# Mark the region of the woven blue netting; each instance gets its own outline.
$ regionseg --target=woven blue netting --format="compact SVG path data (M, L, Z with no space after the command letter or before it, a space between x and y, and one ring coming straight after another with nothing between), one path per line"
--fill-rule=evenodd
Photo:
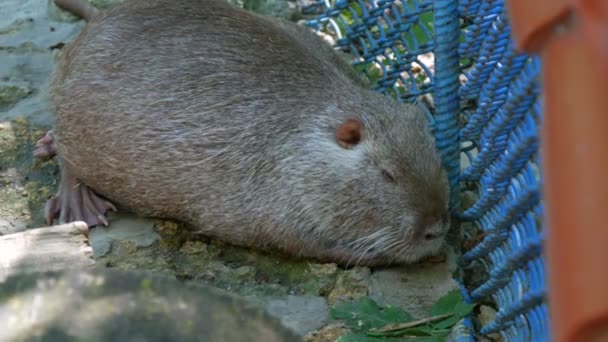
M310 26L333 37L336 47L352 55L355 67L366 75L376 90L398 100L418 103L426 110L449 176L452 188L451 205L454 213L462 219L465 239L460 263L462 291L466 299L472 302L490 304L497 310L496 318L482 326L473 318L462 323L475 330L463 329L457 340L475 341L474 334L486 335L499 334L507 341L549 341L548 313L545 298L545 266L542 250L543 239L540 164L538 159L539 129L542 111L539 84L540 62L537 57L518 53L514 50L507 13L503 0L317 0L304 11L315 16L307 22Z

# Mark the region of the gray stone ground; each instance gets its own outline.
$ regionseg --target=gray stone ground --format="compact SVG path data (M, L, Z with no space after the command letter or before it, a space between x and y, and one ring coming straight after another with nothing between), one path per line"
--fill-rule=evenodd
M328 308L339 300L369 294L379 302L402 306L415 315L422 315L437 298L456 286L451 276L455 269L455 254L448 250L447 262L415 265L398 269L374 270L360 267L345 271L332 264L318 264L305 260L294 260L229 246L192 234L188 228L174 222L140 218L128 213L111 214L109 228L98 227L91 230L89 238L98 266L127 270L134 269L169 275L183 281L207 284L236 293L262 306L299 334L303 335L330 324ZM54 161L41 162L32 159L31 154L35 143L52 124L53 118L45 99L48 78L54 67L55 54L61 45L71 40L83 26L83 22L58 11L45 0L0 0L0 235L13 233L29 228L44 226L43 209L44 200L56 191L58 176L57 166ZM252 6L263 12L274 12L283 17L292 17L294 6L287 2L276 2L269 5L257 0ZM106 5L108 0L96 4Z

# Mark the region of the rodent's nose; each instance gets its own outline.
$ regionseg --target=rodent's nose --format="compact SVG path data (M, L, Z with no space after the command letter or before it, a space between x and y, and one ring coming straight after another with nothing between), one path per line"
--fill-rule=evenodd
M424 235L424 239L428 241L438 239L442 237L443 237L444 234L432 233L428 233Z
M449 229L449 226L444 219L428 226L424 229L423 236L424 240L429 241L440 239L444 237Z
M449 229L449 214L442 214L440 215L430 215L422 216L417 218L416 227L416 235L418 239L426 241L431 241L441 239L446 235Z

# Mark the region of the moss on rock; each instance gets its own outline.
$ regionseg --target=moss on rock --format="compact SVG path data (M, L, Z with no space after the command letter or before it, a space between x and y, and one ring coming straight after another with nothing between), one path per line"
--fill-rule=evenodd
M0 111L5 111L11 108L17 103L32 94L33 90L22 86L10 85L0 85ZM0 51L4 48L0 47ZM18 47L12 49L19 49Z

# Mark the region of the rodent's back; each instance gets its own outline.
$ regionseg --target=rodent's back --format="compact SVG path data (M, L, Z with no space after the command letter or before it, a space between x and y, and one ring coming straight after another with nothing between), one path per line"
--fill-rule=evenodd
M231 115L237 125L240 121L250 131L251 125L273 117L270 115L246 119L258 107L287 113L297 106L322 107L331 99L333 92L355 86L350 76L337 67L330 47L319 44L313 48L301 37L319 39L305 29L288 22L281 23L240 10L221 0L190 1L133 0L114 7L91 21L68 51L55 79L52 90L56 110L64 115L84 115L81 110L104 108L104 114L93 110L86 118L100 117L106 119L113 114L121 113L129 107L137 108L147 113L132 113L129 118L143 117L144 123L154 112L155 118L177 115L178 112L206 112L205 116L196 118L212 125L217 122L215 112L222 120ZM287 122L299 127L300 120L307 120L306 113L301 113ZM86 108L74 110L73 105ZM72 100L75 96L79 97L78 103Z
M133 82L156 82L166 91L180 91L191 82L210 86L220 81L234 83L234 87L223 88L226 96L242 95L242 89L263 92L296 92L301 96L301 89L308 92L331 90L335 82L343 82L345 75L335 65L329 46L319 44L313 48L309 45L320 41L314 34L290 22L272 20L237 8L222 0L204 0L200 1L184 0L171 1L153 0L133 0L113 7L90 22L78 39L80 43L71 51L68 64L65 68L66 78L72 73L87 82L103 79L107 87L113 79L126 80L120 73L124 71ZM131 89L138 94L142 90L137 87L125 87L126 92Z

